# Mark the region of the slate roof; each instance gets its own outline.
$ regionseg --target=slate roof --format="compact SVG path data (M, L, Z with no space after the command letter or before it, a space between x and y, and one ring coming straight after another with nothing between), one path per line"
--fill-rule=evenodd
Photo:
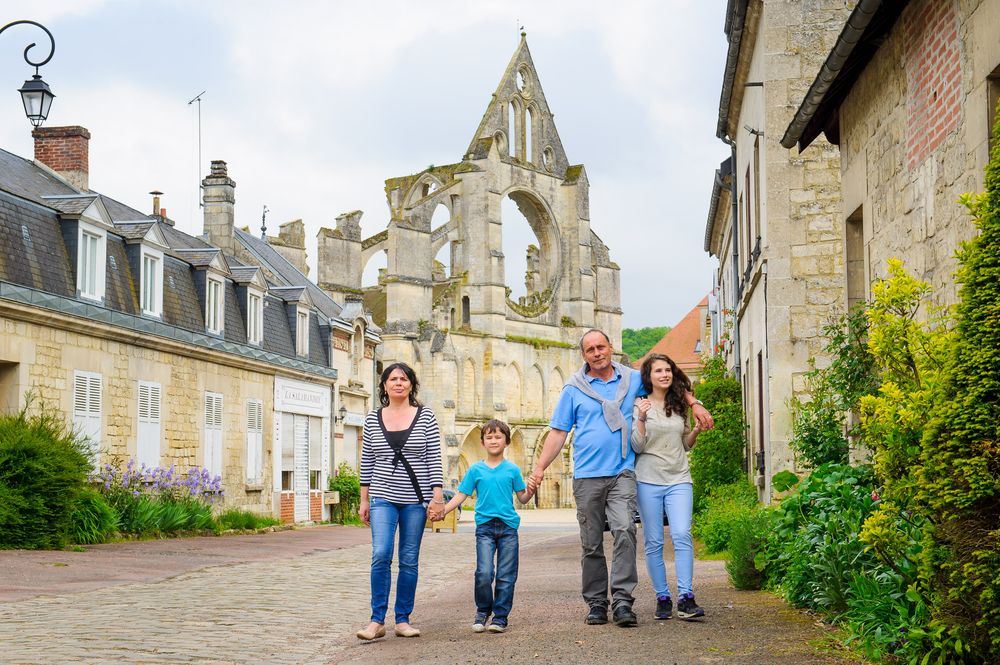
M83 213L99 196L116 227L106 233L106 267L105 302L98 309L103 321L123 325L142 316L139 304L137 247L125 243L142 239L155 223L169 247L163 258L163 308L160 323L199 334L205 339L204 298L198 287L198 275L221 251L203 240L181 232L168 223L95 192L81 193L41 166L0 149L0 281L76 300L77 216ZM279 286L308 291L323 316L310 312L310 351L307 362L330 369L328 317L338 315L341 307L266 244L258 242L254 253L286 283ZM236 284L246 283L259 268L243 264L234 257L222 255L236 278L225 280L224 340L239 345L247 344L245 323ZM265 294L263 350L298 362L283 300L270 293ZM118 319L107 316L108 310L131 316ZM225 346L226 352L243 353L238 346ZM287 362L269 355L270 361L280 364ZM334 370L324 368L323 375L329 377ZM67 311L75 311L71 302Z
M303 286L308 290L315 307L329 318L339 318L342 307L325 292L313 283L278 252L265 242L238 228L235 229L236 237L248 252L255 256L285 283L276 286Z

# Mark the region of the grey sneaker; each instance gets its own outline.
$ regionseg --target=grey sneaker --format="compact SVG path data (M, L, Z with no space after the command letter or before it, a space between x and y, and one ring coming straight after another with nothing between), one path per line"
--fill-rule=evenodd
M480 613L476 615L472 626L472 630L477 633L481 633L485 630L488 617L489 616L485 614Z

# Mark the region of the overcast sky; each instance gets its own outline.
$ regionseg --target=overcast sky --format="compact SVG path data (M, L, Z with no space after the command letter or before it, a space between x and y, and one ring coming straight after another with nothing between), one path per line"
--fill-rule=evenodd
M591 224L621 268L623 327L674 325L711 287L711 262L702 247L714 171L729 151L714 135L725 52L723 0L576 1L328 2L17 0L2 3L0 23L26 18L44 23L56 37L56 54L41 72L57 96L46 126L81 125L90 129L90 187L143 211L151 210L150 190L165 191L162 204L181 229L198 236L202 230L197 188L212 159L225 159L236 186L237 223L259 233L262 205L268 205L268 233L276 235L279 223L301 218L306 224L309 261L315 276L315 233L342 212L361 208L363 235L375 234L388 224L383 180L460 160L517 45L521 24L570 163L586 165L591 187ZM31 73L20 54L30 40L45 50L47 39L38 29L21 26L0 35L0 75L9 91L0 95L0 147L30 159L33 141L16 90ZM527 236L505 233L508 282L518 290ZM198 160L198 111L189 100L204 90L201 112L201 166ZM523 219L513 219L514 230L528 228Z

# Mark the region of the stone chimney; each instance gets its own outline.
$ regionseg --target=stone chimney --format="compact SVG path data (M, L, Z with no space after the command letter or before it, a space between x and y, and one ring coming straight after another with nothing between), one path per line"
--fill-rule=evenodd
M65 127L37 127L32 132L34 143L34 159L51 169L76 188L84 192L89 192L89 148L90 132L81 126L67 126Z
M211 163L211 173L202 181L203 189L204 217L203 232L209 243L224 250L227 254L234 255L236 246L234 226L235 212L235 182L228 177L226 161L214 160Z
M307 258L305 244L305 232L303 220L297 219L280 225L278 237L268 237L268 241L272 246L276 250L302 273L308 275L309 269L307 263Z

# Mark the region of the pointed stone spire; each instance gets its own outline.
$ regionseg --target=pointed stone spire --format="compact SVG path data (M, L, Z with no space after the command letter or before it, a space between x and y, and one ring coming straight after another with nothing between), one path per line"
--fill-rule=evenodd
M466 159L484 159L494 144L502 160L526 165L561 178L569 164L557 131L526 41L526 34L522 29L520 41L497 87L467 150Z

